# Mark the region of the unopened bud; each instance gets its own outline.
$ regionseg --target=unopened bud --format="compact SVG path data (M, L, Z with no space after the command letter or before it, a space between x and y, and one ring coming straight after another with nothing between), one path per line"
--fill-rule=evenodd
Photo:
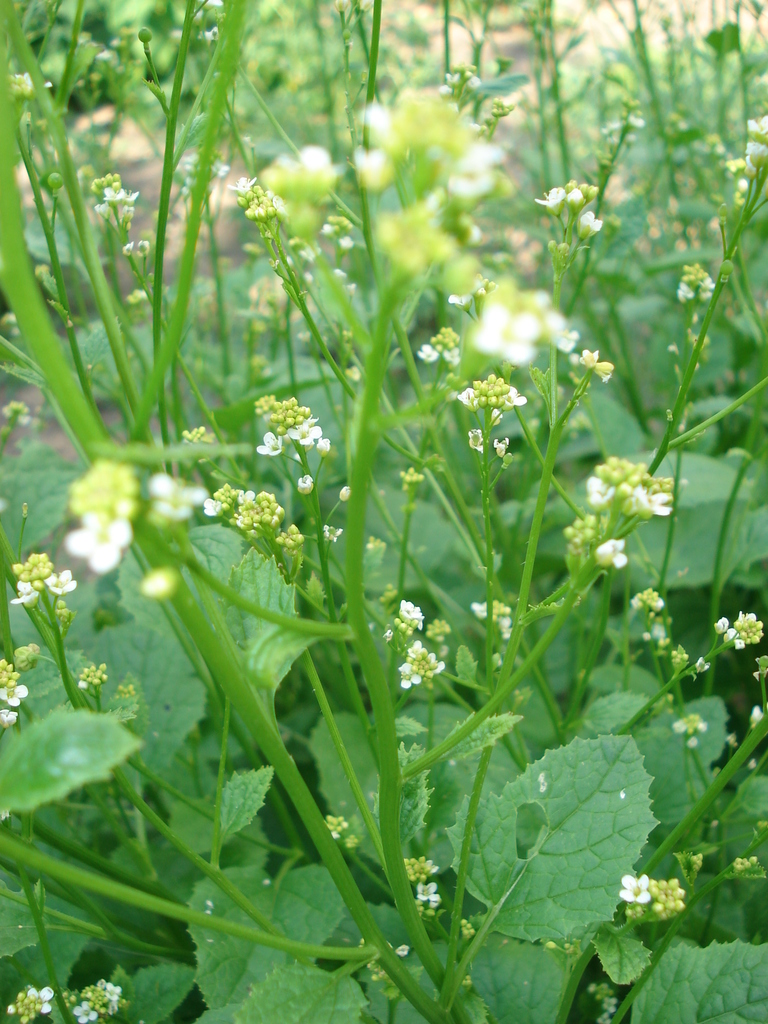
M734 267L733 262L729 259L727 259L722 262L720 269L720 276L723 281L727 281L733 271Z
M57 171L53 171L48 176L48 187L52 194L56 195L60 191L64 184L62 175Z
M138 35L139 41L146 47L151 41L153 37L151 29L147 27L143 27L139 30Z

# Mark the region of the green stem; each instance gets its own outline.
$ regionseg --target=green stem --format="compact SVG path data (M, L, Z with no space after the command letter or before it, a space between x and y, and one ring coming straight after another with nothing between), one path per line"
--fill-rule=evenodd
M561 997L555 1024L567 1024L571 1007L583 975L594 954L594 950L590 942L571 969L565 989Z
M452 992L458 942L460 936L464 897L475 821L487 771L493 751L493 747L488 747L483 750L478 766L468 807L458 869L447 956L445 975L441 991L441 1002L445 1007Z
M744 394L714 415L706 419L696 426L679 435L671 440L668 446L668 450L673 450L680 446L691 442L696 439L711 426L728 416L756 395L760 394L768 385L768 376L766 376Z
M54 991L57 1006L66 1024L75 1024L71 1009L64 997L63 992L58 980L43 917L30 881L21 861L18 861L19 875L38 935L38 939L43 957L50 986ZM41 881L41 895L43 890Z
M217 783L214 807L212 842L210 863L212 867L218 868L221 843L221 805L228 750L229 727L231 711L231 703L229 698L225 696L224 701L224 716L222 729L221 748L217 779Z
M77 0L77 3L64 70L59 86L56 92L55 101L57 108L64 110L67 106L71 90L75 84L74 77L75 61L84 12L85 0Z

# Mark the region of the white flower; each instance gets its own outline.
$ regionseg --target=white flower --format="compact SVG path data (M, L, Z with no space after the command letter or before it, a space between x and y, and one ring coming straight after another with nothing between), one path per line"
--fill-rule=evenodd
M476 411L478 407L476 400L475 392L472 387L467 387L465 390L457 395L457 400L461 402L466 407L473 411Z
M351 488L347 485L343 486L339 493L339 498L341 502L346 502L350 499L351 495Z
M690 736L686 741L686 746L691 749L695 749L698 745L699 742L697 736Z
M421 902L427 904L432 908L437 908L441 902L441 897L438 891L437 883L433 882L425 884L420 881L417 885L417 892L416 899Z
M312 492L314 484L313 478L308 474L301 477L298 481L298 489L301 494L307 495Z
M482 430L478 428L479 429L473 429L468 432L469 444L470 448L482 453L484 449L483 444L483 439Z
M450 294L448 300L449 304L455 305L462 309L463 311L468 312L471 308L474 296L471 294L458 295L460 294Z
M0 699L4 701L12 707L18 707L23 699L27 697L29 692L27 687L22 684L18 684L12 689L10 696L6 687L0 687Z
M746 148L746 156L753 166L758 169L764 166L768 161L768 145L761 142L753 141L748 141Z
M339 537L343 533L343 529L339 528L332 528L326 523L323 528L324 538L332 543L336 543Z
M349 10L351 6L351 0L334 0L334 6L337 12L346 14Z
M338 242L339 248L345 251L350 251L354 246L354 240L350 236L346 235L339 238Z
M555 342L557 349L567 354L572 353L580 339L580 335L578 331L574 330L564 330L556 337Z
M700 657L695 664L695 667L697 674L700 674L707 671L710 667L710 663L705 661L704 657Z
M149 253L150 249L150 245L149 241L145 240L140 240L138 244L138 249L141 255L145 256Z
M509 438L505 437L504 439L495 439L493 442L493 446L497 456L502 459L506 455L509 445Z
M390 628L385 631L383 637L388 644L393 638L393 630Z
M659 516L669 516L672 512L670 505L673 499L673 495L663 492L651 494L641 484L633 489L632 496L628 500L628 508L634 514L641 514L646 513Z
M495 167L501 163L503 154L500 147L481 143L473 143L456 165L456 173L449 178L448 185L449 194L465 199L478 199L492 192L496 184Z
M752 709L750 716L750 724L751 728L755 728L762 719L764 714L762 709L759 705L755 705Z
M545 207L552 213L557 216L561 213L564 204L566 200L566 193L564 187L555 187L545 194L544 200L536 198L535 202Z
M18 712L6 709L0 709L0 727L6 729L15 724L18 717Z
M427 363L433 363L439 360L441 354L431 345L426 343L421 346L417 352L418 358Z
M70 570L65 570L58 574L53 574L45 579L45 583L51 592L56 595L62 596L75 590L77 586L77 582L72 579L72 574Z
M499 355L516 365L530 362L536 354L536 343L542 335L542 327L540 319L533 312L525 311L513 314L501 304L494 303L484 307L478 331L475 336L475 346L481 353Z
M227 185L228 189L237 192L239 196L245 197L249 190L251 190L257 183L258 179L256 178L249 179L245 177L240 177L234 185Z
M23 581L18 581L17 586L17 598L13 599L10 603L27 607L35 607L39 598L39 593L31 584Z
M281 454L283 450L283 439L270 431L264 434L263 443L257 447L257 453L273 457Z
M677 297L680 302L683 303L691 301L695 298L695 293L686 283L681 281L677 290Z
M317 440L322 439L322 429L314 418L310 418L303 421L300 425L290 428L287 433L290 438L306 448L312 448ZM265 435L265 443L267 439Z
M329 439L321 437L317 443L317 448L319 453L321 457L325 457L330 451L331 447L331 443Z
M65 540L65 548L70 554L87 560L90 568L98 574L108 573L118 565L125 549L129 547L134 537L130 521L126 519L117 519L105 524L96 513L86 513L82 518L82 527L68 534Z
M628 561L627 556L623 553L625 545L624 539L611 539L598 546L595 553L598 564L605 567L613 566L618 569L625 567Z
M202 506L208 495L206 490L199 486L186 484L164 473L158 473L150 477L148 484L148 492L152 502L152 509L154 514L162 519L170 521L182 521L191 517L195 507Z
M78 1024L90 1024L98 1019L98 1014L90 1005L89 1001L83 1000L81 1003L73 1007L72 1012Z
M570 210L575 213L582 209L585 203L585 199L582 191L578 188L573 188L567 195L565 200Z
M222 510L222 502L212 498L207 498L203 505L203 511L206 516L212 517L216 517L220 515Z
M412 627L422 630L424 621L424 616L420 607L409 601L401 600L399 612L399 618L404 622Z
M395 949L396 955L402 958L407 957L410 951L410 947L406 944L402 944Z
M729 628L729 621L726 617L722 617L715 623L714 628L716 633L720 635L724 634Z
M602 220L596 218L592 211L588 211L579 218L577 230L580 239L586 240L596 234L601 230L603 224Z
M134 243L135 242L131 241L126 244L122 247L123 254L128 255L132 254L134 247Z
M615 492L615 487L611 486L604 481L594 476L587 479L587 503L596 511L601 511L608 507L614 498Z
M470 606L472 613L480 620L484 620L487 616L487 602L472 602Z
M391 162L387 154L382 149L374 149L366 150L362 148L356 148L354 156L355 167L362 185L368 190L377 192L385 189L393 177L393 170Z
M39 991L39 996L43 1003L40 1012L43 1014L47 1014L51 1012L51 1001L54 997L54 990L50 987L47 986Z
M515 387L510 386L510 390L505 397L505 409L511 409L515 407L521 407L527 404L527 398L519 393ZM494 412L499 412L499 410L494 410ZM502 417L499 414L499 419Z
M702 301L708 301L711 297L715 287L715 284L712 278L708 275L706 275L699 285L699 296Z
M619 894L621 899L628 903L636 903L645 904L650 902L652 898L649 890L649 880L648 876L644 874L637 878L629 874L622 876L621 882L622 886Z

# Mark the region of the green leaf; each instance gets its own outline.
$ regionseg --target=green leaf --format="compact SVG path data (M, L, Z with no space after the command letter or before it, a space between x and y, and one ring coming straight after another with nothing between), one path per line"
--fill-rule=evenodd
M467 647L462 645L458 649L456 657L456 675L463 681L473 684L476 682L477 662L471 654Z
M705 41L715 52L719 58L723 58L730 52L738 51L740 47L739 34L739 26L735 23L728 22L720 29L714 29L705 37Z
M62 709L53 712L45 719L26 725L20 735L12 735L12 742L0 753L0 806L17 812L31 811L46 803L61 799L73 790L89 782L108 779L112 768L121 763L141 746L140 741L112 717L83 711L68 712Z
M221 837L223 841L249 824L262 806L273 777L274 771L270 765L259 769L241 773L235 772L226 785L222 793L221 812Z
M596 439L602 446L608 455L627 456L634 456L645 447L644 435L636 419L625 405L615 400L606 393L608 389L594 387L590 388L589 401L593 415L593 430L597 435Z
M59 453L49 446L33 440L24 439L19 442L20 454L12 459L5 458L0 465L0 492L9 505L3 516L3 524L12 546L16 549L22 520L21 503L28 502L29 510L24 533L24 545L31 550L40 550L38 544L64 523L68 515L68 491L70 483L82 473L77 465L64 461Z
M223 872L261 911L265 913L287 934L299 941L322 943L330 937L345 915L344 903L326 869L316 864L289 871L278 888L261 869L253 866L228 868ZM244 999L253 984L262 980L274 966L284 964L287 958L284 952L256 946L249 942L192 925L189 930L197 947L197 982L210 1009L217 1009ZM242 923L253 923L249 917L232 903L211 880L205 879L196 885L190 904L193 908Z
M650 811L649 788L652 780L644 769L642 758L631 736L606 736L591 740L575 739L566 746L548 752L505 788L490 807L489 831L502 862L499 871L507 870L512 854L501 846L501 836L507 831L510 845L533 846L527 866L503 906L495 923L498 931L529 940L578 938L594 923L611 919L618 901L618 879L631 870L656 821ZM526 804L526 830L531 834L537 826L531 809L540 804L548 820L548 829L540 843L530 834L521 842L519 821L515 821L515 835L511 833L513 806L519 815ZM485 836L485 817L479 813L475 832Z
M235 1016L235 1024L323 1024L355 1024L360 1018L360 1013L367 1001L358 984L348 976L340 978L331 973L312 966L297 963L289 966L279 967L263 981L254 986L250 997Z
M563 981L563 966L558 958L542 946L510 940L499 935L491 935L475 959L472 971L473 986L482 997L499 1024L551 1024L555 1020Z
M241 536L234 530L219 523L192 528L189 532L189 539L192 545L197 559L204 567L221 581L227 581L234 565L239 564L242 560L245 543Z
M549 369L543 371L532 364L529 368L529 372L531 379L544 401L548 411L551 416L549 388Z
M10 899L6 894L11 891L4 882L0 882L0 957L9 956L28 946L38 943L38 936L32 915L26 900L22 903ZM15 893L23 896L24 893Z
M528 81L528 76L524 74L513 74L502 75L494 79L483 80L475 91L475 95L484 97L495 96L505 96L523 87Z
M768 815L768 777L761 775L753 775L744 780L738 788L734 798L727 811L727 818L734 817L738 820L750 820L765 819Z
M704 949L681 943L669 948L634 1003L632 1024L709 1024L754 1024L768 1019L768 945L750 945L737 941L726 945L713 942Z
M508 785L499 797L493 793L481 798L471 842L467 888L471 894L489 906L495 906L507 895L513 883L518 862L516 838L517 810L512 791ZM456 823L447 832L454 851L453 869L458 869L466 822L469 800L465 797L457 815Z
M226 620L235 641L247 654L247 663L259 684L276 687L289 670L293 662L308 645L308 637L287 631L272 623L268 623L245 611L232 605L226 605ZM265 557L251 547L237 567L232 570L229 580L230 587L262 607L295 617L295 588L285 583L274 560Z
M132 999L128 1007L128 1015L131 1022L143 1021L143 1024L156 1024L171 1015L184 999L194 984L195 968L186 965L167 963L148 967L138 970L131 978L134 990Z
M415 736L427 731L426 727L424 726L415 719L408 716L401 716L396 719L396 730L398 737Z
M639 940L629 935L620 935L606 928L602 928L593 938L592 942L598 954L602 967L614 983L624 985L629 984L639 977L649 962L651 953Z
M427 787L429 772L425 771L405 782L402 788L400 810L400 839L403 844L407 842L424 827L426 815L429 809L429 797L433 791ZM423 754L424 748L416 744L406 751L405 745L401 743L398 752L400 766L403 767ZM378 791L373 812L378 816Z
M587 735L593 736L614 733L636 714L646 704L646 699L639 694L628 692L619 692L598 698L588 709L583 722L584 730Z
M494 746L497 741L510 732L516 723L522 720L522 716L508 712L497 715L489 716L472 734L461 741L453 749L448 756L453 759L463 759L476 755L489 746ZM461 728L462 723L457 723L454 732Z

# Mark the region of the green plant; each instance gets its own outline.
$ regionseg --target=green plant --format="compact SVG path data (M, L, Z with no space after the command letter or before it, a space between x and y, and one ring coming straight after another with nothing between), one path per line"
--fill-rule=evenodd
M764 870L757 855L768 835L766 656L762 654L767 548L764 388L768 382L764 242L768 144L762 25L744 10L702 39L688 18L650 41L637 3L619 56L573 36L551 3L442 5L438 64L416 15L392 17L381 1L249 5L239 0L144 11L0 2L0 284L7 307L0 342L10 395L1 436L0 698L0 996L23 1023L52 1013L68 1023L192 1021L207 1010L237 1024L425 1020L438 1024L650 1020L748 1020L768 1008ZM156 216L110 149L144 137L157 184ZM503 30L515 24L528 33L533 90L503 52ZM472 64L451 60L456 31L466 33ZM590 76L569 55L590 45Z

